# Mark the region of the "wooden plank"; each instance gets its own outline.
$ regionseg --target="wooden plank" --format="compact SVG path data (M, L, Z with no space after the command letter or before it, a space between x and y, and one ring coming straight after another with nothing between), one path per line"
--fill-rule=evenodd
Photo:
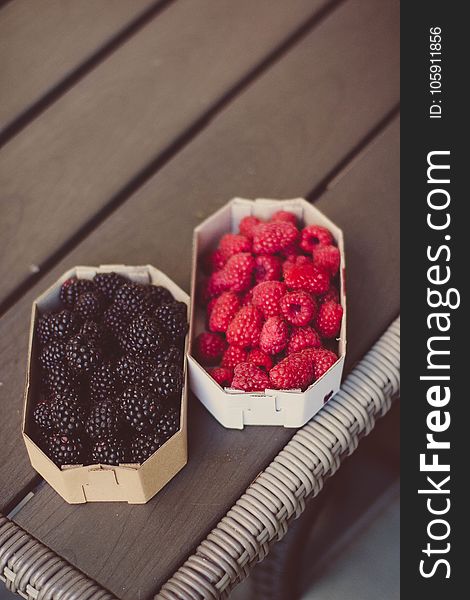
M188 289L190 242L175 250L176 240L190 240L192 227L233 195L276 197L290 197L306 193L359 142L374 120L379 120L398 99L397 22L396 2L383 2L379 11L374 0L346 4L334 13L234 102L175 159L176 168L169 168L173 161L60 263L0 320L0 355L4 364L1 393L9 402L0 402L0 438L6 440L0 460L0 482L10 482L0 485L0 508L8 504L30 483L33 475L21 439L10 432L19 430L30 301L62 272L74 264L123 262L128 264L153 263L170 273L181 287ZM15 222L9 222L12 229L1 251L7 252L15 233ZM357 63L364 66L362 80L351 76ZM35 233L34 227L31 232L23 230L23 236L30 244ZM369 57L381 56L380 66Z
M294 0L287 5L284 0L238 0L203 0L192 2L187 1L175 2L97 67L5 146L0 155L0 209L6 216L0 223L1 276L4 282L0 294L0 303L24 282L125 187L128 182L155 160L238 81L286 38L326 4L328 0ZM15 243L27 237L28 244Z
M190 407L190 460L187 467L154 499L145 506L102 505L68 506L46 485L20 512L15 520L51 547L122 598L149 597L172 573L223 515L229 507L293 434L293 430L271 427L251 427L241 431L224 430L193 397ZM399 167L398 152L399 130L396 121L380 140L342 181L322 198L318 205L344 228L348 248L349 348L349 366L365 351L364 344L376 339L399 310L398 275L398 203ZM149 187L146 193L162 197L172 191L165 185L159 189ZM367 293L363 292L364 282L370 275L374 281L391 284L367 286ZM186 169L186 185L190 185L195 171ZM116 234L127 226L125 220L113 230ZM167 208L160 216L167 225L168 212ZM180 239L185 239L188 230L184 225ZM175 164L172 170L175 178L180 171Z
M127 1L103 0L96 2L89 0L78 2L74 0L16 0L6 5L0 12L0 78L2 83L0 95L0 135L10 123L36 103L87 60L101 49L132 22L154 5L157 0L141 0Z

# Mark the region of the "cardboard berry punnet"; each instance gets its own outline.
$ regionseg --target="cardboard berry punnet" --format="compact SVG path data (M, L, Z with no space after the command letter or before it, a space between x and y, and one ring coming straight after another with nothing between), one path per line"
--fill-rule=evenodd
M322 213L304 199L280 200L262 199L252 200L234 198L195 228L193 240L193 254L191 294L190 346L188 356L188 364L190 387L209 412L226 428L242 429L246 425L281 425L285 427L301 427L316 414L327 401L339 390L346 352L346 314L344 241L342 231ZM341 258L339 274L340 284L340 302L344 311L338 339L338 361L325 373L304 391L267 389L262 392L249 392L221 387L207 372L194 356L194 339L205 329L206 313L204 308L197 303L197 291L201 275L201 260L207 252L214 249L223 234L237 231L241 220L247 216L255 216L266 221L278 210L293 212L304 226L315 224L328 228L332 234L339 249Z
M36 338L36 323L41 313L59 308L59 294L62 283L69 278L92 279L96 273L117 272L138 283L149 283L165 286L172 293L176 300L184 302L189 308L189 296L162 272L149 265L141 266L105 265L99 267L78 266L64 273L61 278L33 302L28 354L28 366L26 380L24 410L22 432L32 466L67 502L72 504L99 501L121 501L133 504L146 503L172 479L187 464L187 386L186 361L184 367L184 382L181 400L180 429L170 438L151 456L140 465L130 464L116 466L98 465L59 467L41 450L31 437L31 414L39 383L38 379L39 375L37 363L38 342Z

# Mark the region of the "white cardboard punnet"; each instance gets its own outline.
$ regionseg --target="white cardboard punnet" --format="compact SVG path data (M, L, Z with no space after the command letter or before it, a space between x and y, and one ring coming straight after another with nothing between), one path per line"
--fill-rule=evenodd
M243 429L244 425L280 425L286 427L301 427L339 390L346 352L346 316L344 240L342 231L322 213L304 199L280 200L264 199L250 200L239 198L234 198L195 228L193 242L193 260L192 269L190 347L188 357L189 380L191 389L203 404L224 427L229 428ZM198 267L201 257L208 251L215 248L221 236L228 232L237 232L241 219L250 215L256 216L262 219L268 219L277 210L284 210L294 213L304 225L317 224L328 228L333 235L341 253L340 276L340 300L344 313L338 341L339 360L320 379L316 381L305 391L283 391L266 389L263 393L249 393L222 387L216 383L194 357L192 351L192 344L195 337L205 329L205 310L197 304Z
M186 363L184 367L184 384L181 401L180 430L173 436L140 466L134 464L114 466L104 465L72 466L60 468L39 448L30 435L31 414L37 383L37 357L36 324L38 316L44 312L57 309L60 303L59 296L61 284L70 277L92 279L97 272L117 272L139 283L151 283L167 287L176 299L189 306L189 296L162 272L149 265L142 266L105 265L98 267L79 266L64 273L59 280L34 301L32 311L22 433L32 466L69 504L97 501L122 501L130 503L145 503L169 482L187 463L187 382Z

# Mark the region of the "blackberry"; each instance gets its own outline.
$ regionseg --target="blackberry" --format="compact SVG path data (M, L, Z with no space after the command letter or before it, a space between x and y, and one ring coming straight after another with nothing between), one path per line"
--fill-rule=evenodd
M171 346L164 348L158 353L156 357L156 361L165 363L174 364L182 367L183 361L183 351L179 348L175 346Z
M101 343L102 340L105 334L105 331L101 325L96 322L89 319L84 321L84 322L80 329L79 333L85 336L97 344Z
M149 305L155 308L162 304L174 302L174 297L168 289L162 286L149 285L147 288L147 296L149 303Z
M153 356L166 342L165 335L156 320L149 316L139 315L133 319L128 328L126 336L122 339L122 345L126 351L134 355Z
M66 280L62 285L60 291L60 298L63 304L68 308L73 308L80 295L85 292L94 291L95 287L91 280L83 279L78 279L74 277Z
M47 314L40 318L38 325L38 332L41 343L46 344L54 339L64 340L77 331L80 325L80 319L78 315L68 310L64 310L53 314Z
M53 365L46 374L47 384L47 389L52 393L67 394L77 392L78 384L76 376L71 369L63 363Z
M109 399L114 400L118 393L118 384L116 372L111 362L104 362L95 369L90 378L89 389L90 387L90 393L93 401L97 401Z
M121 313L126 314L130 318L138 314L143 312L146 306L147 287L141 284L134 282L126 282L116 290L114 301L114 305L117 306Z
M120 399L119 403L123 418L125 419L131 428L138 432L140 432L153 426L157 421L160 415L161 408L157 397L148 390L141 387L133 386L129 386L123 393Z
M94 276L93 281L96 287L101 293L108 303L112 303L114 300L116 292L122 285L128 282L126 278L114 272L108 273L98 273Z
M53 424L54 428L60 433L72 434L83 429L84 425L84 414L81 405L79 404L77 395L72 393L67 395L59 394L54 397L51 402L50 409Z
M176 399L181 393L183 382L183 374L181 368L178 366L170 363L158 362L155 366L151 374L148 379L148 387L158 397L163 400Z
M153 431L151 432L138 434L131 442L130 450L132 462L138 463L142 463L150 457L165 441L158 432Z
M46 371L51 370L52 366L63 362L65 358L65 342L57 340L52 340L45 346L41 352L39 359L41 364Z
M184 339L188 329L187 316L187 308L186 304L182 302L174 301L175 302L163 304L156 309L154 314L157 320L164 330L170 340L180 341Z
M144 360L136 360L133 356L125 355L119 359L116 365L116 373L123 385L127 387L132 386L137 386L144 387L152 369L152 364Z
M80 437L67 434L55 433L50 436L48 442L48 452L53 461L59 466L64 465L83 464L85 456L84 447Z
M165 441L171 437L179 430L180 424L180 406L173 406L168 409L165 412L158 420L155 427L155 432Z
M91 457L94 464L99 464L118 465L121 463L125 463L127 459L126 452L123 442L117 438L112 436L109 436L96 441L93 446L91 452Z
M120 416L118 412L116 404L111 400L103 400L103 401L95 403L92 407L86 423L86 431L91 439L99 439L114 436L118 433L120 426Z
M98 347L88 338L80 334L77 334L70 339L66 346L66 357L68 366L74 371L81 374L91 372L101 363L101 353Z
M99 293L93 291L89 291L81 294L78 298L75 304L75 311L84 319L95 319L100 317L104 307L104 302Z
M37 404L33 412L33 421L43 432L52 431L54 427L50 408L50 403L43 400Z
M129 318L121 312L120 308L115 305L111 305L104 313L102 321L103 323L114 336L118 340L122 339L126 334L129 323Z

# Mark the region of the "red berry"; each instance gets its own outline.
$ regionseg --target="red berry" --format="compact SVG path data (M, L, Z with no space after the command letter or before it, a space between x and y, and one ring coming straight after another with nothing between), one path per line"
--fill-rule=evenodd
M222 269L226 262L226 260L219 249L205 254L202 260L202 267L205 274L210 275L216 271Z
M264 281L269 281L280 280L281 276L282 263L280 257L269 255L260 255L255 257L255 271L254 273L256 284Z
M224 275L223 274L223 270L220 270L213 273L212 274L202 288L202 297L206 303L208 300L221 294L227 287Z
M281 311L279 302L286 292L286 287L284 283L279 281L268 281L257 284L253 289L253 304L261 310L265 318L280 314Z
M328 245L329 246L319 245L312 250L313 260L315 265L328 271L331 276L333 276L338 272L340 264L340 251L336 246Z
M223 292L216 300L213 306L209 319L209 329L214 332L226 332L229 325L240 308L240 301L237 295L232 292Z
M258 225L254 231L253 246L253 252L257 254L275 254L285 249L295 242L298 238L299 233L296 227L292 223L284 222L270 222Z
M337 289L334 285L331 285L327 292L323 294L318 298L321 304L322 303L327 302L331 300L335 301L337 304L339 301L339 293Z
M307 348L320 348L322 345L320 337L316 331L311 327L307 326L305 327L297 327L293 329L288 343L287 350L288 354L301 351Z
M242 362L246 362L248 353L245 349L235 345L229 345L222 358L221 365L223 367L234 368L238 364Z
M333 243L333 238L329 230L321 226L315 225L308 225L301 232L300 247L307 252L312 252L315 247L320 244L325 245L329 245Z
M219 242L218 249L222 257L227 260L232 256L239 253L244 252L250 252L252 244L250 239L244 235L230 233L223 235Z
M280 301L281 313L286 320L293 325L300 326L305 326L309 324L315 316L317 311L317 302L308 292L301 291L287 293Z
M243 390L248 392L261 391L265 390L270 384L269 378L265 371L261 369L252 363L246 362L237 365L234 370L234 375L231 388Z
M261 311L253 305L248 305L241 308L235 316L228 327L226 333L227 340L230 344L234 344L246 348L256 347L259 341L263 320Z
M253 289L255 288L251 288L243 294L241 296L240 300L241 306L244 306L252 304L253 294Z
M288 287L294 290L303 290L315 294L321 294L326 292L330 285L330 278L328 273L324 270L309 263L293 266L285 275L285 282Z
M340 331L343 310L342 306L334 301L329 301L321 304L315 322L316 327L321 336L325 338L334 338Z
M246 216L241 220L239 228L241 234L248 238L252 239L254 234L254 230L262 221L258 218L254 216Z
M304 255L289 255L286 259L282 266L283 276L285 278L287 274L293 267L297 265L301 265L309 263L312 263L312 259Z
M275 355L282 351L287 345L289 337L289 329L287 324L280 316L272 316L267 319L263 326L259 340L260 349L270 355Z
M280 211L277 211L272 215L270 220L274 222L288 222L294 225L295 226L297 226L297 218L295 214L288 211L282 210L278 210Z
M223 337L214 333L204 332L199 334L195 340L195 357L204 365L214 365L219 362L227 346L227 344Z
M220 273L224 288L227 290L234 292L241 292L245 291L251 286L253 273L255 266L255 261L252 255L249 253L244 252L233 255L228 260L222 271L216 273L213 277L214 277Z
M276 389L281 389L285 390L294 389L304 389L310 385L314 379L314 369L313 364L309 357L302 352L298 352L289 355L281 361L270 370L269 375L272 386Z
M232 383L233 375L233 369L228 367L215 367L207 370L209 374L217 383L223 387L230 387Z
M316 381L318 379L336 363L338 359L337 355L332 351L323 348L317 349L310 349L312 348L303 351L304 355L308 357L312 361L314 372L314 376Z
M271 357L260 349L256 348L251 350L248 354L247 361L254 364L259 367L264 369L268 371L272 368L273 364Z

